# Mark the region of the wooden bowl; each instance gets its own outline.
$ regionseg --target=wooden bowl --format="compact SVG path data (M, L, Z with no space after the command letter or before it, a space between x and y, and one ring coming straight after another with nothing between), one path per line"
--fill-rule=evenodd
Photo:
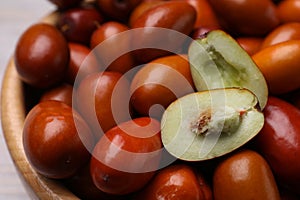
M24 85L18 76L13 59L11 58L6 69L2 83L1 100L1 115L3 132L9 152L21 178L28 192L31 197L42 199L79 199L58 181L46 178L38 174L30 165L24 152L22 141L22 133L23 125L26 113L25 96ZM57 21L58 13L52 13L40 21L53 24Z

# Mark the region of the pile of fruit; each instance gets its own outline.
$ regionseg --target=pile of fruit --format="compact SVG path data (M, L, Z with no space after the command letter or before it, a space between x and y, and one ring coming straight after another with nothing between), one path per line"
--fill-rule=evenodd
M80 198L85 199L217 199L271 199L299 199L300 173L300 0L97 0L93 1L71 0L49 0L57 6L55 23L37 23L28 28L19 39L15 51L14 61L18 74L24 85L27 109L23 132L23 146L29 162L38 173L48 178L58 180Z

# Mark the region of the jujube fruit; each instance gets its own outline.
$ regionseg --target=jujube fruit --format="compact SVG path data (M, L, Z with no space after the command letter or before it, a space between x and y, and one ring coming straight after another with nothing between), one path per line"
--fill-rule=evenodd
M160 135L160 124L157 120L146 117L138 118L122 123L106 132L97 143L93 151L93 155L91 161L91 174L93 181L98 188L103 191L108 193L121 195L124 194L128 194L137 191L147 184L150 179L154 176L156 170L158 169L161 155L160 150L162 146Z
M96 9L93 7L74 7L76 8L69 9L61 13L61 16L58 21L57 24L58 27L67 39L68 41L80 43L87 45L88 45L93 31L102 23L104 19L100 12Z
M115 72L106 72L106 71L89 75L84 79L82 81L79 85L74 96L76 103L76 108L88 122L97 138L98 138L104 133L111 128L117 125L118 123L126 121L130 119L129 98L129 83L127 79L123 77L121 73Z
M42 23L38 23L33 25L26 30L21 36L18 41L16 46L14 59L17 71L19 76L21 80L30 85L39 88L48 88L56 85L60 83L63 79L68 66L69 58L69 50L67 42L61 33L58 29L51 25Z
M300 115L300 110L289 103L276 97L269 97L268 103L264 111L265 119L264 127L255 139L255 148L263 155L270 165L279 184L290 189L299 194L300 180L300 163L299 159L300 153L300 125L299 121Z
M90 155L88 148L93 148L94 144L94 139L91 131L87 124L78 113L69 106L59 101L44 101L33 107L27 115L24 122L23 135L23 144L25 153L28 160L32 167L39 173L49 178L61 179L70 177L76 173L81 167L89 161Z
M275 179L269 166L267 162L261 155L254 151L250 150L243 150L230 155L224 159L217 167L214 173L213 178L213 191L215 200L224 200L222 199L238 200L242 199L247 200L257 199L272 200L279 200L280 198L278 189L276 184Z
M240 35L253 36L262 36L270 31L278 25L279 25L279 20L275 4L270 0L246 0L242 1L236 0L208 0L216 14L222 27L223 27L229 32L235 35L242 36Z

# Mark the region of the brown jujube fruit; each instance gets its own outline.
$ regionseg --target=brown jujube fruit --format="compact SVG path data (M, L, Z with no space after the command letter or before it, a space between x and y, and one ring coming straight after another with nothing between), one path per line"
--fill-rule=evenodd
M88 45L93 31L102 23L104 19L100 12L96 9L92 7L77 7L65 11L61 13L61 15L58 21L58 27L67 39L68 41L73 42L81 43L87 45Z
M214 199L217 200L229 199L232 200L251 200L255 199L274 200L280 200L279 192L273 175L271 170L268 164L264 158L259 154L254 151L250 150L241 150L240 152L236 152L223 160L217 167L214 173L213 180L213 187Z
M34 87L41 88L48 88L56 85L61 82L64 76L68 66L69 58L69 50L67 42L61 33L54 26L47 24L42 23L38 23L33 25L26 30L21 36L18 41L16 46L14 59L17 71L21 80L30 85Z
M78 113L69 106L59 101L45 101L38 104L30 110L24 122L23 135L23 145L26 156L31 166L39 173L49 178L59 179L71 177L83 166L90 160L90 154L88 149L92 149L94 145L94 139L90 129L87 124Z
M66 84L62 84L58 86L49 90L46 90L42 95L40 99L40 102L44 101L53 100L60 101L72 107L72 97L73 89L72 85Z

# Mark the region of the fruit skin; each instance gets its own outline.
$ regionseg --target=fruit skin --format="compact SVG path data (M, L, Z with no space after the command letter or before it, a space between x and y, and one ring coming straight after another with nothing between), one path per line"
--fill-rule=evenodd
M73 86L68 84L63 84L61 85L46 91L43 93L40 99L40 102L44 101L53 100L60 101L72 107L72 100Z
M269 32L279 24L279 20L276 12L276 8L274 3L270 0L246 0L242 1L238 0L208 0L216 13L218 17L220 24L229 32L235 35L242 36L240 35L253 36L261 36Z
M249 55L252 55L259 51L261 47L263 40L263 38L257 37L240 37L236 38L236 40Z
M256 136L255 140L255 146L258 150L266 159L270 165L278 182L284 186L288 187L293 190L299 194L300 182L300 163L299 159L300 153L300 124L299 120L300 116L300 110L295 107L287 102L276 97L270 96L264 111L265 119L265 123L263 128L260 133Z
M154 109L149 113L151 106L158 104L165 108L171 103L178 98L184 95L189 93L194 92L194 87L192 79L190 72L190 67L186 55L174 55L170 56L167 56L156 59L142 67L136 74L133 79L130 86L131 96L130 101L136 111L140 114L144 116L148 116L149 114L156 118L160 118L162 114L163 110L159 109Z
M217 17L214 11L208 1L209 0L184 0L194 7L197 13L197 18L195 23L194 28L205 27L216 27L221 28Z
M140 4L143 0L127 0L123 1L115 0L97 0L96 2L101 11L110 18L115 19L120 21L125 22L128 20L130 14L134 8Z
M123 74L130 70L134 65L134 59L130 51L130 38L127 38L125 32L125 36L116 35L129 30L129 27L121 23L114 21L109 21L104 23L97 29L93 33L91 37L90 45L99 60L101 60L104 66L105 70L110 71L115 71ZM97 47L99 44L104 46Z
M169 200L176 199L183 199L206 200L212 200L212 196L205 196L203 188L207 186L205 182L205 186L200 184L200 180L202 184L203 184L203 179L199 180L197 175L194 169L190 166L186 164L173 164L162 169L158 171L153 179L149 182L147 186L140 191L133 199L136 200L142 199L146 200L169 199ZM209 187L204 190L210 190Z
M38 23L31 26L22 34L17 43L15 50L15 54L14 59L17 71L21 80L30 85L34 87L41 88L48 88L56 85L61 82L67 69L68 64L69 60L69 50L67 42L61 33L54 26L42 23Z
M101 64L96 58L91 49L86 46L79 43L69 42L68 45L69 45L70 55L70 60L68 68L65 79L70 84L74 84L75 80L79 82L87 76L87 75L101 71L103 71L103 68Z
M141 118L138 118L122 123L106 132L96 145L93 151L91 162L91 175L94 183L99 189L105 192L119 195L132 193L142 188L152 178L159 166L160 156L160 150L162 146L160 135L160 123L154 119L145 117Z
M117 123L126 121L130 119L129 98L129 83L127 79L123 77L121 73L115 72L106 72L106 71L89 75L79 84L78 88L75 93L74 97L76 102L76 109L81 113L84 118L90 125L97 139L104 133L117 124Z
M234 200L238 200L242 199L247 200L257 199L272 200L279 200L280 198L278 189L274 178L271 170L268 164L263 157L254 151L250 150L241 150L240 152L236 152L223 160L217 167L214 173L213 178L213 191L215 200L222 200L227 199Z
M125 200L129 198L125 196L120 196L108 194L98 189L93 182L90 172L90 165L89 163L84 166L75 174L71 177L67 179L63 180L63 182L70 191L72 192L81 199L97 200L101 199L108 200Z
M220 29L219 27L215 26L203 26L201 27L195 28L192 33L191 36L194 40L203 38L204 37L211 31Z
M160 4L165 3L163 2L167 0L144 0L132 11L130 15L128 25L129 23L129 27L132 27L135 22L143 13L152 8L159 5Z
M300 40L292 40L273 45L263 49L254 54L252 58L259 68L263 74L268 84L270 93L274 95L275 94L281 94L290 92L299 88L300 86L300 81L298 75L300 72Z
M297 0L285 0L281 2L280 2L277 7L277 10L279 18L282 23L291 22L300 22L300 2Z
M61 13L61 15L58 21L58 27L67 39L68 41L73 42L80 43L85 45L89 45L90 38L94 30L102 23L104 19L100 12L96 9L92 7L77 7L70 9L67 10Z
M90 154L86 148L92 148L94 144L94 138L88 126L78 113L69 106L59 101L46 101L38 104L30 110L24 121L23 136L23 145L26 156L32 167L39 173L49 178L60 179L69 177L75 174L82 166L88 162L90 158Z
M134 55L137 60L141 63L146 63L151 61L157 58L168 55L172 52L177 52L181 48L183 43L185 42L186 38L178 38L170 36L172 30L183 34L188 35L192 32L196 19L196 11L193 6L184 1L166 1L144 12L134 23L131 28L144 28L139 30L136 34L132 34L134 38L139 38L139 40L133 40L132 45L133 49L141 49L141 47L156 47L151 49L150 48L134 51ZM161 29L153 31L149 31L149 27L163 28L168 29L163 32L162 33ZM158 45L161 49L157 48ZM163 51L167 49L169 51ZM171 31L166 31L169 29Z
M279 26L272 30L265 38L260 48L262 49L275 44L286 41L300 39L300 23L296 22L289 22L291 23L286 23Z

